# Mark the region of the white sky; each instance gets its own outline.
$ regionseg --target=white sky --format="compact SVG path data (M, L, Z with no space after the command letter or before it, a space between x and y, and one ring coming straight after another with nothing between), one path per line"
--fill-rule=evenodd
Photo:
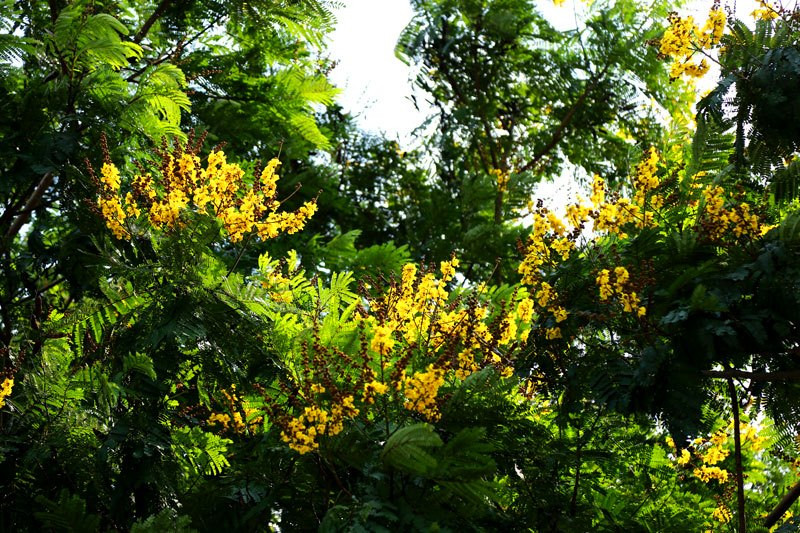
M397 138L405 144L410 140L410 133L424 120L425 114L417 111L408 96L411 92L408 67L395 57L394 47L401 32L412 18L412 10L407 0L345 0L343 8L336 11L337 26L331 37L329 52L338 63L331 74L331 80L343 90L338 99L344 109L356 115L360 126L367 131L386 134L390 138Z

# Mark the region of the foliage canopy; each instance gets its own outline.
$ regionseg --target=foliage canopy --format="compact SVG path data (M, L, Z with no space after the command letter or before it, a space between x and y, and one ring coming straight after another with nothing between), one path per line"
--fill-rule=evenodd
M800 215L798 211L796 89L800 80L798 12L763 2L748 22L716 3L702 27L664 3L601 0L576 8L576 27L562 32L530 0L414 0L414 17L398 40L397 53L413 70L414 97L429 99L434 110L413 151L363 131L337 106L324 53L335 5L322 0L263 2L0 2L0 199L0 361L0 530L169 531L246 530L771 531L795 531L799 524L787 510L800 495L800 330ZM538 182L569 176L586 192L557 206L535 198ZM692 108L696 93L687 78L705 76L711 60L719 63L718 83Z

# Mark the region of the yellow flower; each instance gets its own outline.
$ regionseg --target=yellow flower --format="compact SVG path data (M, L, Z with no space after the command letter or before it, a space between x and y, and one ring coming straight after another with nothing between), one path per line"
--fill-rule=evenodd
M533 301L529 298L525 298L520 301L517 307L517 316L520 321L524 322L528 322L532 319L533 313Z
M716 507L712 513L712 517L721 523L727 523L731 520L732 516L731 511L724 505L722 504Z
M615 289L616 293L622 295L625 291L625 286L629 280L630 276L626 268L622 266L619 266L614 268L615 280Z
M552 340L560 338L562 338L562 334L560 328L558 327L554 327L556 328L547 328L545 331L545 336L547 340Z
M599 287L600 296L600 300L603 301L608 300L613 294L613 290L610 283L610 271L607 269L602 269L598 274L596 278L596 283Z
M605 201L605 183L603 179L599 175L595 175L592 187L593 192L590 199L594 207L597 208Z
M724 483L728 481L729 473L725 470L720 469L719 467L702 465L701 467L697 468L693 471L693 474L704 482L708 482L712 480L716 480L720 483Z
M499 169L492 169L488 172L495 176L498 192L504 192L508 190L508 184L510 180L509 174Z
M498 339L498 343L503 345L507 344L516 338L517 328L516 321L512 317L508 316L503 319L501 325L501 329L500 334Z
M14 378L5 378L3 382L0 386L0 408L4 407L6 398L11 394L14 383Z
M709 448L703 457L704 462L709 465L713 465L725 459L729 455L729 451L717 446L713 446Z
M686 464L690 461L691 457L690 453L686 449L682 449L681 452L681 456L677 459L676 463L680 465L684 465Z
M563 235L566 230L566 227L562 221L552 212L548 212L547 217L548 221L553 232L557 235Z
M717 45L720 41L724 32L726 21L726 14L722 9L716 8L712 8L709 14L709 17L703 29L709 35L708 40L708 47Z
M623 293L620 298L623 305L623 312L638 312L639 304L639 299L636 293L637 292Z
M763 20L768 21L777 18L779 14L776 9L764 0L758 0L760 8L755 10L750 14L757 20Z
M208 424L221 424L226 429L228 429L231 419L230 415L226 414L218 413L212 413L208 419Z
M563 307L557 306L558 307L553 307L549 309L549 310L553 315L557 323L560 323L567 319L568 313Z
M459 263L455 259L456 265L453 264L453 261L444 261L440 262L440 269L442 276L442 281L447 282L451 280L455 275L456 272L454 267Z
M566 209L567 213L567 217L570 222L574 227L578 227L587 220L589 214L590 208L587 207L580 204L569 204Z
M136 175L131 183L131 191L123 195L120 191L120 175L113 163L105 163L101 170L101 189L97 203L109 229L119 238L130 238L123 225L126 217L138 218L142 210L137 202L143 201L148 213L149 224L156 230L181 228L188 222L187 212L216 217L228 233L231 242L241 241L246 234L255 231L262 240L273 238L284 232L290 234L300 231L317 209L316 201L308 201L295 212L276 212L281 205L275 198L277 177L275 171L280 162L276 159L271 160L256 183L251 186L243 182L244 171L238 164L228 163L224 152L216 151L209 154L206 167L202 170L198 156L188 153L163 155L158 189L154 186L152 176Z
M382 355L388 355L393 349L395 342L394 338L392 336L393 330L389 327L384 325L382 326L377 326L374 330L374 335L371 344L371 348Z
M418 372L413 375L404 379L403 386L403 392L406 399L404 403L405 408L419 413L423 415L429 420L434 421L439 419L440 417L436 403L436 399L439 389L444 382L444 370L435 368L431 363L425 372Z
M574 242L566 238L560 238L554 240L551 245L552 249L561 256L562 260L566 260L569 256L571 251L575 246Z
M694 22L692 17L681 18L675 13L669 15L670 26L665 32L661 39L659 49L662 55L673 57L673 63L670 70L670 77L674 79L684 74L694 77L701 77L708 71L710 66L704 58L698 63L691 62L696 50L707 49L717 45L720 41L724 32L726 17L724 12L717 7L713 7L709 13L709 17L701 30Z
M107 227L111 230L117 239L123 239L127 237L127 232L123 225L127 217L126 213L121 204L118 197L112 196L107 198L101 197L98 202L102 215L106 222Z
M104 163L101 169L101 180L104 186L111 192L115 192L119 190L120 186L120 175L116 166L112 163Z
M388 389L387 385L379 381L374 380L364 385L364 400L368 403L374 403L374 397L377 395L382 395L386 393Z
M537 302L540 307L547 307L550 302L556 298L556 294L551 285L546 282L542 282L540 286L540 290L536 294Z
M278 178L275 171L281 163L277 158L273 158L269 162L260 175L261 189L265 197L272 198L276 195L276 185Z

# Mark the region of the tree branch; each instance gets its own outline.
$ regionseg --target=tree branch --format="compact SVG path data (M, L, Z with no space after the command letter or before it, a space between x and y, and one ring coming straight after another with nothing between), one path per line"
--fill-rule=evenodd
M733 414L735 454L736 483L737 489L737 506L738 530L741 533L746 533L745 508L745 501L743 483L743 472L741 448L740 426L739 405L738 397L732 376L727 378L728 386Z
M786 371L764 372L752 372L736 370L714 371L703 371L702 374L709 377L726 379L730 378L741 379L748 379L751 381L763 381L767 382L778 381L800 381L800 371Z
M141 42L158 19L161 18L172 2L172 0L162 0L153 12L133 38L132 41L137 44L141 43Z
M534 154L533 158L524 165L518 168L516 172L523 172L531 169L556 147L563 137L567 128L569 127L577 111L583 104L588 96L603 78L610 67L610 63L607 63L601 71L594 76L586 85L582 93L563 118L553 134L549 142L540 150Z
M765 528L771 528L784 514L800 496L800 481L789 490L789 491L769 514L765 519L764 524Z
M186 40L179 40L176 44L175 48L169 52L146 64L142 67L138 69L126 78L126 81L132 82L148 68L158 65L168 60L179 57L183 50L216 24L216 20L215 19Z
M52 172L47 172L41 179L33 191L22 209L10 225L4 236L7 242L14 238L24 224L29 221L31 212L40 205L42 197L51 184L55 176Z

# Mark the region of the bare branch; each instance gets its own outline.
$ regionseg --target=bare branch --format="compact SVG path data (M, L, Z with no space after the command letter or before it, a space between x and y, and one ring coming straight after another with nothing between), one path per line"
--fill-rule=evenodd
M11 223L4 237L8 241L14 238L24 224L28 222L31 212L40 205L42 197L51 184L55 176L52 172L47 172L41 179L29 197L23 208L19 212L15 219Z

